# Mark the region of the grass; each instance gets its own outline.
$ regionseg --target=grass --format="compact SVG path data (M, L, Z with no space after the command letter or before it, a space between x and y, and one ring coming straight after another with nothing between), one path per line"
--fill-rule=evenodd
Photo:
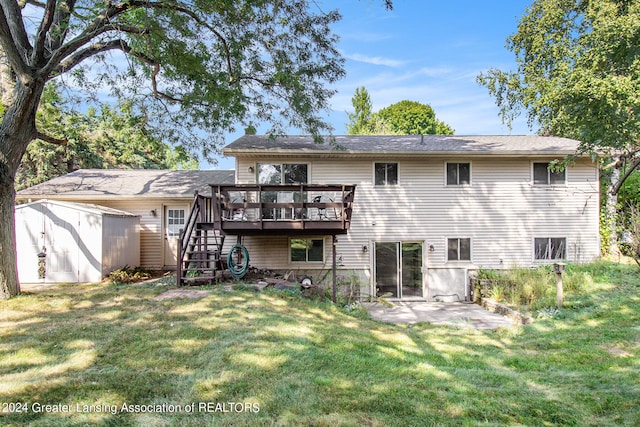
M552 272L550 266L542 266L535 268L513 268L500 271L480 269L479 279L488 281L488 287L483 291L483 295L492 299L497 302L503 303L530 316L535 316L537 312L548 312L550 308L556 305L556 274ZM580 294L593 284L593 278L585 266L570 266L568 268L568 274L563 274L563 292L569 294ZM590 265L589 269L600 268L594 266L602 264L600 263Z
M305 300L288 293L216 290L202 299L155 300L155 296L172 287L167 280L140 285L112 286L106 284L66 285L0 302L0 405L25 402L28 412L0 414L0 425L68 426L95 425L114 426L284 425L333 426L512 425L639 425L640 409L640 275L635 268L606 263L570 268L568 275L579 275L586 281L580 294L567 294L564 309L521 329L479 331L421 324L410 326L385 324L369 320L362 310L348 313L329 303ZM160 405L137 408L122 412L124 405ZM38 413L39 405L53 405Z

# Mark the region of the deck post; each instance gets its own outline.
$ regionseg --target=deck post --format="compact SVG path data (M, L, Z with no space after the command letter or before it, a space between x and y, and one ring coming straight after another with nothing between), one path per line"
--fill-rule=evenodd
M332 301L335 305L336 301L336 296L337 276L337 269L336 256L337 236L332 234Z
M184 235L184 230L180 228L179 232L178 245L176 259L177 257L176 276L177 286L180 287L182 286L183 265L182 252L182 242Z

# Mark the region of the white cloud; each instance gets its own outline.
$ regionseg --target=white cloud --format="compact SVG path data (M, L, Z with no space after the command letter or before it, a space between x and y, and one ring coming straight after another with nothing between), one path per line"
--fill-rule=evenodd
M356 78L349 76L337 87L338 92L332 100L332 106L336 114L330 118L338 133L344 132L343 123L348 122L344 111L352 111L351 99L356 87L365 86L370 95L374 112L405 99L430 104L434 110L438 118L453 127L456 133L462 135L497 134L530 134L525 117L520 117L514 122L511 130L502 123L493 99L484 87L480 86L475 79L479 71L471 71L467 68L462 68L444 65L436 67L424 67L414 70L405 67L374 74L369 74L364 78Z
M398 60L376 56L373 57L355 53L357 54L343 54L346 58L351 60L370 64L377 65L381 65L394 68L404 66L407 62Z

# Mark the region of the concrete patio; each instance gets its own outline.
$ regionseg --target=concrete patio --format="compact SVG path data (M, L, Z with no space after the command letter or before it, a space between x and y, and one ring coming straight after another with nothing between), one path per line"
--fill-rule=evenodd
M394 301L392 307L379 303L362 303L372 319L390 323L401 323L412 324L422 322L426 322L434 324L489 330L501 327L509 327L515 324L511 318L487 311L477 304L457 302L446 303L442 302L406 302Z

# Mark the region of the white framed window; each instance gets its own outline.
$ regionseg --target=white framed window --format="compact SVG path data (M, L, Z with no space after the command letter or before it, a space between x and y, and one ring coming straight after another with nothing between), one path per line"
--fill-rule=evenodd
M471 261L471 238L447 238L447 261Z
M449 186L470 185L471 181L471 164L468 162L446 162L445 167L445 171L446 185Z
M542 238L534 238L534 260L557 260L566 259L566 238L559 238L546 237Z
M308 164L285 164L258 164L257 173L257 182L260 184L304 184L308 183Z
M550 168L550 162L532 162L532 181L534 185L558 185L566 183L566 168L561 171L556 171Z
M175 209L169 208L167 210L166 225L167 237L178 237L181 229L184 229L186 209Z
M308 165L303 163L262 163L257 165L257 180L258 184L272 185L287 184L304 184L308 183ZM292 201L294 196L292 192L266 191L261 191L261 202L266 203L280 203ZM262 209L262 219L275 220L291 217L291 210Z
M289 241L289 251L290 255L289 259L291 263L304 262L324 262L324 238L291 238Z
M374 182L376 186L398 185L398 163L389 163L375 162L374 165Z

